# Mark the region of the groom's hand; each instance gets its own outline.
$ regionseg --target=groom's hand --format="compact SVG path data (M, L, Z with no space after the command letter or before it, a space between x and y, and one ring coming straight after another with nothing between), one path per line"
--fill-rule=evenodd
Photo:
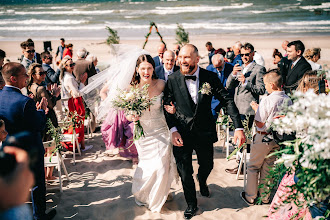
M244 143L246 142L246 138L243 130L235 130L234 137L234 144L236 144L238 140L237 148L238 147L239 147Z
M175 131L177 132L173 132L172 135L172 142L174 146L178 146L179 147L183 146L183 141L179 132Z

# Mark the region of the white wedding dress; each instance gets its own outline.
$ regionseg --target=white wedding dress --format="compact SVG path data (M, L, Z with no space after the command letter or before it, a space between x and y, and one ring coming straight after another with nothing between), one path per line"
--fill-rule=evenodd
M177 175L177 170L174 157L172 151L171 135L166 123L162 105L162 100L163 92L160 95L156 96L150 108L143 112L142 116L140 117L140 121L145 133L145 137L141 137L135 144L138 152L139 162L133 178L132 192L138 205L143 205L150 209L153 212L160 212L162 207L165 203L170 190L171 184Z

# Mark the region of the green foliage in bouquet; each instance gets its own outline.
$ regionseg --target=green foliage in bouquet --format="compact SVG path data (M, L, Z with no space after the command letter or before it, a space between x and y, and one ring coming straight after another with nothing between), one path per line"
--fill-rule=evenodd
M113 44L119 44L120 40L120 36L119 38L118 33L117 31L110 28L111 27L106 26L106 29L109 33L109 35L106 41L106 42L108 45Z
M55 127L51 121L52 120L48 119L46 125L48 128L47 134L50 134L55 144L55 148L52 152L51 151L52 155L58 151L62 149L61 141L63 137L61 129L61 127ZM49 159L50 163L51 161L52 156Z
M118 93L117 97L112 101L113 106L118 109L123 110L126 115L128 115L141 116L144 110L148 109L153 103L152 104L153 99L150 99L148 94L148 90L149 84L145 84L141 89L137 86L133 86L127 91L123 90L119 90ZM134 141L135 141L144 136L144 133L142 125L141 126L140 121L136 121L135 123L134 121Z
M185 30L181 24L177 23L176 36L176 40L178 45L179 43L182 47L183 46L188 43L189 43L189 33L185 31Z

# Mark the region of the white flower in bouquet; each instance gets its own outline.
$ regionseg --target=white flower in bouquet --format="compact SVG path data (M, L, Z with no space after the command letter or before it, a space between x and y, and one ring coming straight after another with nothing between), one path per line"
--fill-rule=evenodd
M134 97L134 93L130 92L126 94L125 99L125 100L130 101L128 100L133 100L135 96Z

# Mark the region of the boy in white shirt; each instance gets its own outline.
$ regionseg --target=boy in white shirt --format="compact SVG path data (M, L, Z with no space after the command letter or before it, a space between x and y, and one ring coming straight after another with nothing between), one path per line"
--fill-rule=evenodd
M292 104L290 99L282 89L283 80L277 69L271 70L266 73L263 78L266 90L270 94L262 99L259 105L255 102L251 102L252 108L256 111L255 118L255 123L257 132L253 139L251 146L250 160L249 160L247 172L247 180L246 191L241 193L241 198L249 205L254 205L257 197L259 184L263 184L263 187L259 189L260 196L267 191L265 189L269 183L264 181L276 158L276 156L266 157L280 147L273 141L266 143L261 141L264 137L264 136L269 134L269 129L274 117L276 116L279 111L279 107L284 103ZM262 199L263 204L269 204L269 194ZM260 172L260 178L258 177Z

